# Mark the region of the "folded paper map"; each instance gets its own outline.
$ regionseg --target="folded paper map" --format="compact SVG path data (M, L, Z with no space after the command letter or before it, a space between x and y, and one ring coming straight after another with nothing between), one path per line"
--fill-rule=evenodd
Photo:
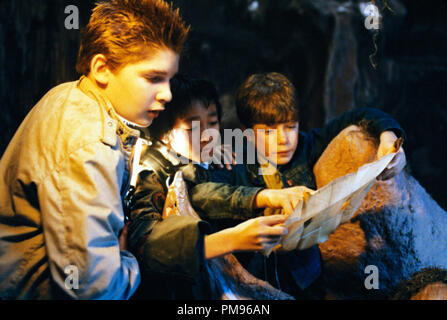
M371 163L368 163L359 168L356 172L345 175L335 180L314 192L308 199L300 202L297 206L294 211L286 220L283 225L288 228L288 234L284 236L279 245L274 248L264 252L267 256L274 250L279 250L290 251L295 249L302 250L306 249L314 245L328 240L330 234L342 223L349 221L360 205L377 178L393 159L396 153L390 153Z

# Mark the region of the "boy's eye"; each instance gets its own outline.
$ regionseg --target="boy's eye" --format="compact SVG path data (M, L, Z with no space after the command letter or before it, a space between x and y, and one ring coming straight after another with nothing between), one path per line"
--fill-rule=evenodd
M217 121L212 121L211 123L210 121L210 126L216 126L220 123Z
M192 127L183 129L186 130L186 131L191 132L195 130L199 130L200 127L199 126L196 126Z
M159 83L163 81L163 78L159 76L150 76L145 78L152 83Z
M163 79L160 77L150 77L148 80L153 83L158 83L162 81Z

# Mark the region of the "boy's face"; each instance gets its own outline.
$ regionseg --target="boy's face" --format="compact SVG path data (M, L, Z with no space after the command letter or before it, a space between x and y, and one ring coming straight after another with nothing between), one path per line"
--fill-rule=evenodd
M295 122L280 123L274 125L258 124L254 125L253 128L255 135L255 144L257 151L264 155L271 163L278 165L283 165L288 163L292 158L298 145L299 123Z
M118 114L127 120L145 127L150 126L152 122L164 108L165 103L169 102L172 97L169 81L178 71L179 59L179 55L169 49L157 49L149 58L140 61L136 63L128 64L121 68L116 72L111 74L105 91L115 110Z
M205 147L211 149L218 142L207 133L219 133L220 128L216 105L212 102L207 108L202 101L195 101L188 112L182 118L177 120L173 128L169 134L169 142L172 148L178 153L196 162L202 162L201 154ZM200 134L200 140L193 141L193 132L194 130L196 135ZM201 145L194 146L195 141L196 142ZM198 125L200 122L200 132ZM203 131L208 130L207 132Z

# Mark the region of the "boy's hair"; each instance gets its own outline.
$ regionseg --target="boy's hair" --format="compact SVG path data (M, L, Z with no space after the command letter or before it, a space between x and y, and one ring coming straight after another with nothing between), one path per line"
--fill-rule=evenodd
M212 82L206 80L194 79L182 74L178 74L171 79L170 83L172 95L172 100L165 105L165 109L149 128L151 138L156 139L160 139L173 128L177 120L183 118L191 109L194 102L201 102L207 107L214 103L216 106L218 119L220 123L222 109L216 88Z
M409 300L415 295L429 285L438 282L447 283L447 270L435 267L427 267L413 274L411 278L403 281L398 285L393 296L392 300Z
M129 63L134 63L148 57L150 50L168 48L180 54L190 28L181 18L178 10L173 10L172 3L168 4L161 0L113 0L106 2L100 2L94 9L88 24L81 33L81 41L76 68L77 72L84 75L88 75L90 71L90 62L95 54L104 54L107 59L107 64L112 71L118 70L122 66Z
M236 99L236 108L239 121L247 128L251 128L257 124L262 124L271 125L293 121L298 121L298 112L295 89L292 83L283 75L279 73L273 72L252 75L246 79L244 83L238 88Z

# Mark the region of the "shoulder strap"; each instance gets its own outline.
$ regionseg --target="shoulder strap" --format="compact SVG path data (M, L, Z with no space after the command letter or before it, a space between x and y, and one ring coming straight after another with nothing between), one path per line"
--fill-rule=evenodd
M154 143L152 146L148 146L141 156L141 162L142 166L147 168L151 168L157 176L157 177L162 184L166 194L168 191L168 187L166 183L168 179L172 179L175 173L179 167L175 165L164 156L158 149L158 144Z
M138 139L133 149L130 164L130 173L129 171L130 178L129 187L124 197L123 202L126 220L130 220L130 215L136 189L140 172L148 170L154 172L163 189L164 194L166 195L168 191L167 178L173 178L179 166L175 166L157 149L161 146L159 144L146 141L143 139Z

